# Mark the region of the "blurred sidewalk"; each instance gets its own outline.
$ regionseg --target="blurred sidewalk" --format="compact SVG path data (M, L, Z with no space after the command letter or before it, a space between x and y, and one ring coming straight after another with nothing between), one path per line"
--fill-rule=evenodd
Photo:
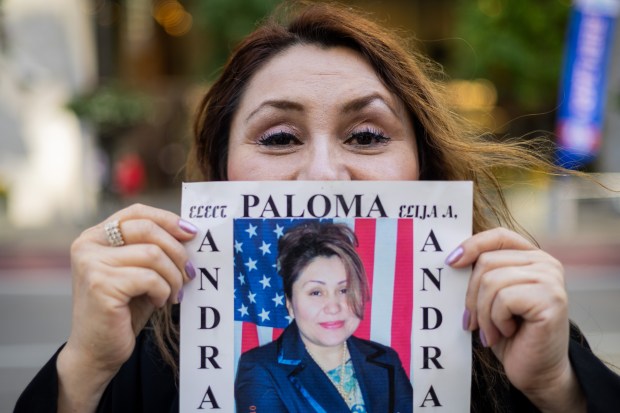
M87 228L105 220L108 216L121 209L134 203L141 203L179 213L181 201L180 190L170 190L159 193L143 195L130 200L106 200L102 202L98 215L86 222L62 223L55 226L39 228L16 228L0 221L0 270L36 268L69 268L70 262L69 255L71 243Z

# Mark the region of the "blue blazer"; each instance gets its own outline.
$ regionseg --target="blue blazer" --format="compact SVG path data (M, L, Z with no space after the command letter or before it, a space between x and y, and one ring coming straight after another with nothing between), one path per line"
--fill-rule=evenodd
M236 408L238 413L282 413L291 412L305 413L309 412L324 413L351 413L346 404L327 376L308 354L302 341L297 325L293 321L276 341L242 354L238 365L235 387ZM413 391L411 384L396 353L393 349L371 341L350 337L347 342L351 358L364 400L367 413L412 413Z

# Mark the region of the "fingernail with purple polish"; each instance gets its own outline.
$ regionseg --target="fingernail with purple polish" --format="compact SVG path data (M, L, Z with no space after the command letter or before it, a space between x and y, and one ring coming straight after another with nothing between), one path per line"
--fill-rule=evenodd
M182 289L180 290L179 290L177 298L177 302L180 303L181 303L183 299L184 293L183 289Z
M188 278L193 280L196 276L196 272L194 267L192 263L189 260L185 265L184 269L188 277Z
M463 314L462 322L462 326L463 330L467 331L469 329L470 319L471 315L469 310L466 307Z
M182 219L180 219L178 223L178 226L184 231L191 234L195 234L198 232L198 228L189 222Z
M464 252L462 246L457 247L452 253L451 252L444 262L448 265L450 265L454 263L459 259L461 258Z
M479 332L480 340L482 344L484 347L488 347L488 345L485 334L484 333L481 329Z

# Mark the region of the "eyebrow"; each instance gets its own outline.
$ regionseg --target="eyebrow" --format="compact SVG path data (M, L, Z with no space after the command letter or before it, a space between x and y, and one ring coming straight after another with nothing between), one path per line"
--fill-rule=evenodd
M342 106L341 111L344 114L360 111L375 101L381 101L390 111L394 116L399 117L399 115L396 111L380 93L373 93L372 94L354 99L346 103ZM280 110L301 112L305 109L302 104L288 100L283 99L281 100L268 100L263 102L245 118L246 123L257 113L267 107L274 108Z
M394 115L394 116L399 117L396 111L381 94L377 93L372 93L372 94L358 98L354 99L343 106L341 110L343 113L347 113L356 112L360 111L372 103L377 100L383 103Z
M263 102L245 118L246 123L257 113L266 107L269 107L281 110L290 111L303 111L303 106L300 104L292 101L286 100L268 100Z
M317 283L321 285L326 285L326 283L322 281L316 280L309 280L303 285L306 285L310 283ZM346 279L339 282L338 285L345 283L347 283L348 280Z

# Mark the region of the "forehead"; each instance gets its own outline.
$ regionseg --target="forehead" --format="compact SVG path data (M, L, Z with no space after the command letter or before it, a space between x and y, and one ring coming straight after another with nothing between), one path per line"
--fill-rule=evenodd
M346 272L344 264L338 255L332 255L328 257L324 256L318 256L309 261L303 269L301 269L298 281L302 280L302 283L310 279L323 281L328 280L339 282L346 279Z
M241 100L239 111L250 110L257 102L273 99L288 99L292 101L307 100L308 105L314 101L321 102L329 98L349 98L362 94L375 92L385 96L390 100L397 100L388 90L379 78L370 63L359 53L351 49L339 46L331 47L323 47L316 45L307 44L292 46L273 57L253 75Z

